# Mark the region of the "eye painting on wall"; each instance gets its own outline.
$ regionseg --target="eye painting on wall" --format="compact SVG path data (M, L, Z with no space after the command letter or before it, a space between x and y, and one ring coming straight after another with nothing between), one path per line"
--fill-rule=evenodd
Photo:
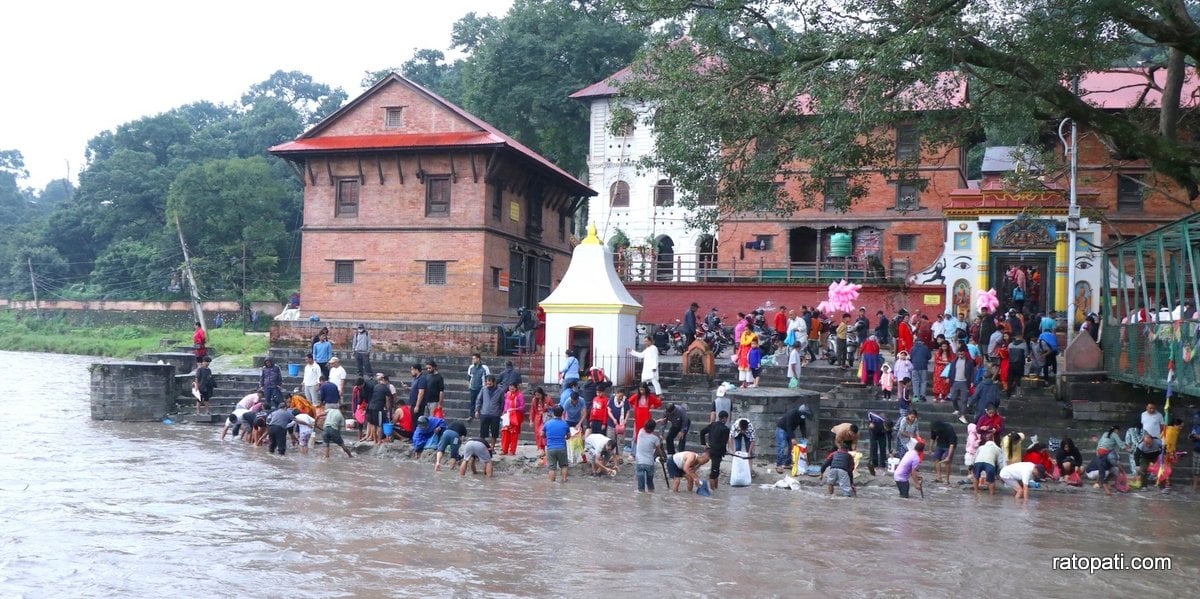
M972 293L970 283L965 279L958 279L954 284L952 290L952 302L955 314L962 313L971 314L971 297Z
M971 256L958 256L951 259L951 268L962 271L967 271L974 268L973 259Z

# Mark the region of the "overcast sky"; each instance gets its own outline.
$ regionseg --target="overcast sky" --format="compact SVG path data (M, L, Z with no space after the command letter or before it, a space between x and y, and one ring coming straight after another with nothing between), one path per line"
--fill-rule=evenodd
M251 86L279 69L303 71L319 82L342 87L353 99L361 90L359 84L365 71L401 65L417 48L436 48L447 52L453 23L470 11L503 16L512 0L395 0L388 2L355 0L319 1L208 0L204 2L21 0L4 6L4 23L0 27L0 148L21 150L31 176L21 184L40 189L50 180L68 175L76 182L87 141L99 132L194 101L234 102Z

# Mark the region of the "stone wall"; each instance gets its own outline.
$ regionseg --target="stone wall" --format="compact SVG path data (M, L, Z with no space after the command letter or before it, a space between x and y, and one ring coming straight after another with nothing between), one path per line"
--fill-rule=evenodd
M175 366L168 364L161 364L134 362L95 363L89 368L91 375L91 411L93 420L144 421L159 421L166 417L174 406L176 393Z
M500 328L496 325L457 323L369 322L365 325L372 337L372 353L393 353L427 355L469 355L474 352L495 355L499 347ZM353 356L350 352L353 335L359 322L331 320L318 322L302 321L271 321L270 344L272 348L285 347L307 348L320 329L327 326L336 354L345 361L346 356Z
M820 417L821 394L815 391L799 389L758 387L745 389L737 388L728 390L725 396L732 401L734 414L738 418L747 417L755 428L756 438L756 453L760 455L773 455L776 451L776 432L778 421L788 410L801 404L807 404L814 415L807 419L806 427L809 438L815 440L818 433L822 428ZM815 443L810 443L809 458L810 463L816 458ZM795 435L800 436L798 429Z

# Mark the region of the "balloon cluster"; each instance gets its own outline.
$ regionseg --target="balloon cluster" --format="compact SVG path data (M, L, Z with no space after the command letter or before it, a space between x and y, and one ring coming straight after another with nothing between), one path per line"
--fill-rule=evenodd
M999 303L995 289L993 288L986 291L977 291L977 305L980 310L985 308L994 313L998 307Z
M857 299L862 285L849 283L844 279L838 282L830 283L828 293L828 299L819 303L817 307L820 311L825 313L848 312L853 312L855 309L854 303Z

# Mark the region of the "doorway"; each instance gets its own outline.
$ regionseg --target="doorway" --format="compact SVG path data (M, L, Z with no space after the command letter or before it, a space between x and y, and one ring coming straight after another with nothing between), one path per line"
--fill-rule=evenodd
M817 262L818 258L819 236L818 231L809 227L798 227L789 230L789 258L792 263L810 263Z
M585 372L591 368L593 357L593 328L589 327L570 327L568 334L568 347L573 350L575 356L579 362L581 373Z
M1053 307L1053 291L1054 263L1053 256L1045 253L1029 254L993 254L989 279L996 290L999 303L998 310L1005 311L1018 306L1012 295L1014 290L1022 281L1025 298L1023 310L1028 313L1036 313Z

